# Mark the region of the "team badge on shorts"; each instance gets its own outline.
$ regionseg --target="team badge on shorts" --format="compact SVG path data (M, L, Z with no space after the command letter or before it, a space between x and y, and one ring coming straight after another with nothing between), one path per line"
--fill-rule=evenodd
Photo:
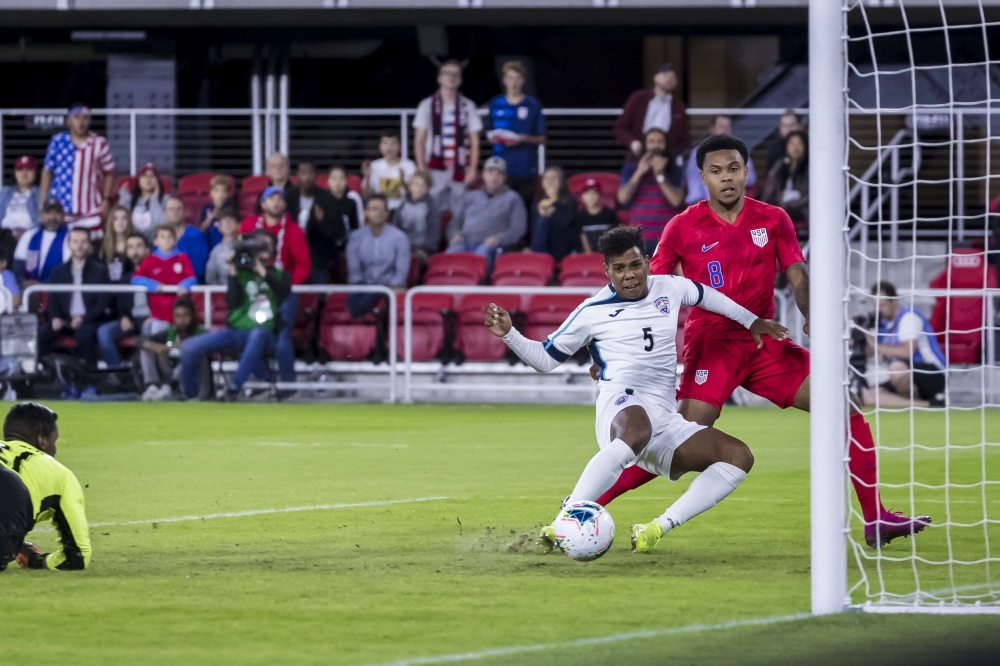
M759 247L763 248L768 243L768 237L766 228L760 228L758 229L754 229L750 231L753 243Z
M709 370L696 370L695 377L695 383L699 385L703 385L707 382L709 374Z
M661 297L654 300L654 305L661 314L668 315L670 314L670 305L668 297Z
M623 395L616 399L615 404L616 406L620 406L625 403L628 399L629 395Z

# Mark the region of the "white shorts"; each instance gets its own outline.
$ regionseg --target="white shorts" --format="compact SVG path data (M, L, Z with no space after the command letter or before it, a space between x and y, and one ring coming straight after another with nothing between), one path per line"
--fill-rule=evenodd
M670 474L671 463L675 450L695 434L707 427L686 420L679 413L665 405L659 400L642 395L638 390L626 389L618 393L602 392L598 398L596 408L596 438L601 449L611 442L611 424L619 412L628 407L637 405L643 408L652 426L652 436L649 443L638 457L635 464L648 472L674 480Z

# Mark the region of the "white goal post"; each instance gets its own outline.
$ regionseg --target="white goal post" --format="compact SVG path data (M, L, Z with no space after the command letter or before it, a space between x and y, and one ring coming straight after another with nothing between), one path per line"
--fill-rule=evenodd
M809 0L809 237L811 358L810 491L812 613L819 615L851 610L885 613L1000 613L1000 374L996 359L1000 335L996 318L1000 295L990 263L1000 266L1000 217L989 210L1000 174L1000 129L1000 57L990 56L990 41L1000 45L1000 2L989 0ZM879 491L885 507L934 518L922 533L875 549L867 545L848 470L848 401L852 389L867 397L865 415L875 438ZM937 345L930 364L898 357L902 337L865 337L875 325L897 322L912 312L925 322L913 342L923 353ZM930 399L927 378L932 376L945 387Z

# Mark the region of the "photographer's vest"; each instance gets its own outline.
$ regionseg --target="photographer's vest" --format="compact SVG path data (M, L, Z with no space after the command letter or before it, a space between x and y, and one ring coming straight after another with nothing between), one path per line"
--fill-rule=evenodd
M264 278L246 271L238 271L236 277L242 288L245 298L241 305L231 310L227 317L227 327L239 330L247 330L255 328L265 328L273 330L278 312L278 302L275 294ZM279 269L273 269L279 278L282 273Z

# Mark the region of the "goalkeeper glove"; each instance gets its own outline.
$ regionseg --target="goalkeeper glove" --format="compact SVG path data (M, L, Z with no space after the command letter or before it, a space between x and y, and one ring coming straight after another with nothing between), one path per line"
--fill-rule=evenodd
M39 547L29 542L24 542L19 549L16 559L17 564L22 568L33 569L45 569L45 555Z

